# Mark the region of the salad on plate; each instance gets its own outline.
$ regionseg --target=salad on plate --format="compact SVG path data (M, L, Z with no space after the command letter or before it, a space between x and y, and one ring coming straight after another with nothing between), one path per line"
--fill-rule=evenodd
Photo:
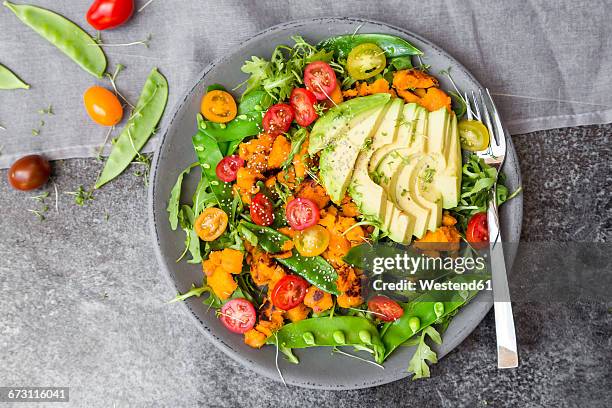
M428 342L442 343L441 334L459 309L481 290L434 290L376 289L370 262L375 255L440 258L474 257L489 242L485 210L491 187L504 178L472 153L489 147L489 131L480 121L463 119L467 107L458 89L444 91L422 58L422 52L401 38L383 34L357 34L332 37L314 46L298 36L291 38L293 45L279 45L268 59L255 55L240 68L248 77L243 84L210 84L202 97L197 133L192 139L197 161L181 172L168 200L169 226L185 232L185 249L176 260L201 265L204 278L174 300L204 296L204 301L228 330L242 336L249 347L275 346L290 362L300 362L295 349L324 346L347 355L345 346L370 353L374 364L382 364L402 344L418 347L407 367L417 378L429 376L429 364L438 361ZM411 280L427 279L451 285L487 275L484 267L458 273L437 270L420 270ZM200 176L196 191L187 203L181 200L183 178L193 171ZM496 197L499 204L513 197L500 182ZM387 279L398 281L397 271L388 271Z

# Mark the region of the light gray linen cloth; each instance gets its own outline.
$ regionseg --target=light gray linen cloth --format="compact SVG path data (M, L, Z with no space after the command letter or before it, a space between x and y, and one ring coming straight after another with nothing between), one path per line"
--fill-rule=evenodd
M349 16L381 21L413 31L440 46L466 66L480 82L491 89L511 133L515 134L551 128L612 122L612 35L611 2L578 0L544 1L431 1L323 1L155 0L124 26L102 34L103 41L110 44L135 42L151 35L150 46L110 47L105 49L111 68L120 63L127 67L117 80L121 92L131 101L136 101L151 67L158 67L169 80L170 97L163 123L167 121L176 102L208 63L231 51L238 44L258 32L276 24L303 18ZM89 75L20 21L6 8L0 6L0 61L32 86L30 90L0 91L0 124L7 130L0 130L0 168L8 167L17 158L27 153L43 153L52 159L95 156L106 135L106 129L94 124L85 113L82 101L83 91L97 83L108 85ZM84 16L92 0L29 0L30 3L51 9L71 19L95 35ZM38 111L53 105L54 115L41 115ZM138 9L147 0L137 0ZM154 138L146 149L154 149ZM41 130L36 137L32 129Z

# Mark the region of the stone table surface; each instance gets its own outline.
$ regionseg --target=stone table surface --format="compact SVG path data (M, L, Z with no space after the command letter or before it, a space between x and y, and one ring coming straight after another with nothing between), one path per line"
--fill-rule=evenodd
M98 407L177 407L386 406L453 407L457 406L578 407L609 407L612 403L611 343L612 325L611 303L582 302L547 304L522 303L514 305L521 365L517 370L496 370L494 320L491 312L478 327L459 347L433 367L431 379L414 382L407 379L371 389L337 392L289 388L248 371L216 349L199 331L183 308L165 303L175 295L157 268L146 218L147 193L142 179L130 171L94 195L95 199L83 207L76 206L68 192L92 184L101 165L95 159L54 162L54 179L59 192L57 211L53 184L45 189L51 194L45 200L49 208L42 223L30 210L42 207L30 194L9 189L4 170L0 174L0 386L70 386L70 403L51 406ZM524 182L523 240L609 242L612 235L612 173L610 164L612 124L539 132L515 137Z

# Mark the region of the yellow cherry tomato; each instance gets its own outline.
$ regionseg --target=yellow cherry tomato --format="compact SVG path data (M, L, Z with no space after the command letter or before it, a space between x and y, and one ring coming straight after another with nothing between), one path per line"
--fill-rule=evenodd
M201 102L201 114L207 119L213 122L220 123L225 123L231 121L236 117L237 111L236 103L232 96L227 92L220 90L213 90L206 93Z
M120 122L123 116L123 108L119 100L115 94L107 89L99 86L93 86L84 93L84 104L88 114L96 123L105 126L113 126Z
M221 236L227 228L228 220L228 216L222 209L211 207L204 210L197 218L195 224L195 230L198 236L204 241L213 241Z
M362 80L373 77L383 71L386 65L386 58L383 50L375 44L371 43L363 43L352 49L349 54L347 60L347 69L349 74L353 79Z
M472 151L479 151L487 149L489 145L490 138L488 130L481 121L473 120L461 120L458 125L459 136L462 149Z
M328 231L323 227L319 225L315 225L313 226L298 232L293 239L295 247L302 256L310 257L317 256L324 252L329 247L330 236Z

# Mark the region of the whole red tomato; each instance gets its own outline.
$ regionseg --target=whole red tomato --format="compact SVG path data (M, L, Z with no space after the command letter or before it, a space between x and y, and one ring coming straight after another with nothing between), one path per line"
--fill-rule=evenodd
M95 0L89 9L86 16L90 25L97 30L105 30L117 27L127 22L134 12L134 0Z
M8 174L8 180L12 187L16 189L25 191L39 188L48 181L51 173L51 168L49 163L46 159L39 155L29 155L21 158L14 162L10 168Z

